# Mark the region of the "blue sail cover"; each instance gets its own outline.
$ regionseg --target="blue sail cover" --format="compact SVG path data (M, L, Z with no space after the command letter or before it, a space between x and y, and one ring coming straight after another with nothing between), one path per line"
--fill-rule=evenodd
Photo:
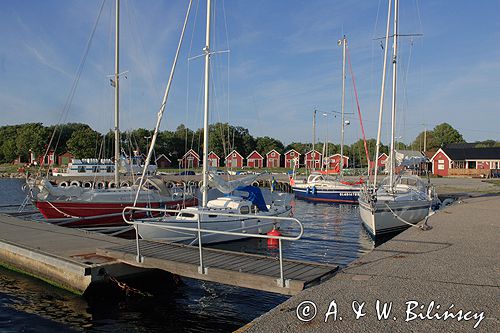
M248 193L248 196L243 198L250 201L261 211L265 211L264 212L268 211L264 198L260 189L260 188L253 186L248 185L246 186L240 186L235 189L235 190L239 191L243 191Z

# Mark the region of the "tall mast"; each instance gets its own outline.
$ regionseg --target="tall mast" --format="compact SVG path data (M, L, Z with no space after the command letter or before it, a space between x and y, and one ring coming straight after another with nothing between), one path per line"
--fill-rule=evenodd
M387 22L386 29L386 33L384 53L384 60L382 80L382 86L381 91L379 108L378 129L377 135L376 150L374 158L374 189L377 185L378 165L378 161L380 149L382 118L384 101L385 91L386 70L387 62L388 48L388 44L390 28L390 24L391 10L392 0L389 0Z
M206 44L203 50L205 55L205 66L204 99L204 130L203 153L203 182L202 205L204 207L206 207L208 199L208 127L209 105L209 91L210 50L210 36L211 14L211 0L207 0L206 34Z
M344 147L344 130L345 122L344 117L345 95L345 89L346 67L346 48L347 40L344 34L343 39L339 41L339 45L341 43L343 51L343 55L342 78L342 88L341 111L341 123L342 121L341 130L341 140L339 170L339 174L341 178L343 175L343 159L344 153L343 155Z
M398 29L398 0L395 0L394 7L394 24L393 31L394 29L393 46L393 58L392 62L393 70L392 93L392 103L391 126L391 141L390 164L391 167L390 172L390 188L392 191L394 181L395 153L395 137L396 115L396 100L397 78L397 51Z
M120 149L120 141L119 118L119 0L116 0L116 23L115 46L115 71L114 75L115 95L115 125L114 129L115 135L115 167L114 174L115 182L117 189L119 186L119 173Z
M316 132L316 115L317 111L316 108L313 112L313 138L312 147L313 155L312 166L311 170L315 168L315 150Z

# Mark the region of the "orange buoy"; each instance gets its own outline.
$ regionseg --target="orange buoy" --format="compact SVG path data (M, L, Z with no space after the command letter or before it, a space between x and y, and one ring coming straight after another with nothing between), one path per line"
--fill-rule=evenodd
M268 246L268 247L275 248L278 246L279 242L279 240L275 238L268 238L267 242ZM266 234L269 236L279 236L283 235L278 230L273 227L273 229Z

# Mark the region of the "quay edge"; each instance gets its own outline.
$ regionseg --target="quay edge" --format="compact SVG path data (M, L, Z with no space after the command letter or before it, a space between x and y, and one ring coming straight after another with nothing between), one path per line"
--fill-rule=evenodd
M22 220L0 213L0 265L8 269L32 276L55 286L79 295L83 294L92 287L109 281L108 276L119 278L129 278L149 272L150 270L129 266L114 259L104 257L96 254L96 248L115 245L122 240L113 237L85 232L80 230L60 227L38 222Z

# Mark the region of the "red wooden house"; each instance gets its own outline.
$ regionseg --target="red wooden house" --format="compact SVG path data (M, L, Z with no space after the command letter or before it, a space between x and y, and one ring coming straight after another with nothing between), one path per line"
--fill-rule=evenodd
M280 158L281 160L281 154L274 149L273 149L267 153L266 156L266 167L269 168L277 168L281 167Z
M340 168L340 165L341 155L337 153L337 154L332 155L325 159L324 163L325 163L328 169L333 170L337 168ZM349 167L348 166L349 157L348 157L344 155L343 158L343 163L342 167L345 168Z
M319 152L315 150L313 151L311 150L304 155L304 163L305 167L310 169L314 168L315 169L319 169L321 168L322 158L322 154Z
M264 157L259 153L255 150L250 153L250 155L246 158L247 160L247 167L254 168L261 168L263 167L263 163Z
M74 155L69 152L66 152L58 156L58 165L68 165L74 157Z
M156 158L155 163L156 164L158 168L169 168L171 165L171 161L165 154L161 154Z
M450 145L444 148L440 148L431 159L432 165L432 170L433 174L441 176L488 176L493 170L497 173L500 168L500 147L495 147L475 148L474 144L457 144L455 145Z
M388 155L384 153L383 153L379 155L377 163L377 167L384 167L387 161L388 157ZM374 166L374 161L370 161L370 170L373 170Z
M212 167L217 168L220 166L220 157L212 151L208 154L208 166Z
M185 153L183 157L180 160L180 166L184 168L198 168L200 164L200 157L198 153L197 153L192 149L189 150L189 151Z
M242 155L235 150L234 149L231 153L226 156L225 161L225 166L231 168L242 168L244 159Z
M296 165L298 166L300 157L301 154L294 149L292 149L284 153L284 160L285 168L293 168L295 164Z
M46 155L43 154L38 157L38 164L41 165L46 165L50 166L55 164L56 160L56 155L54 150L52 149L50 149Z

